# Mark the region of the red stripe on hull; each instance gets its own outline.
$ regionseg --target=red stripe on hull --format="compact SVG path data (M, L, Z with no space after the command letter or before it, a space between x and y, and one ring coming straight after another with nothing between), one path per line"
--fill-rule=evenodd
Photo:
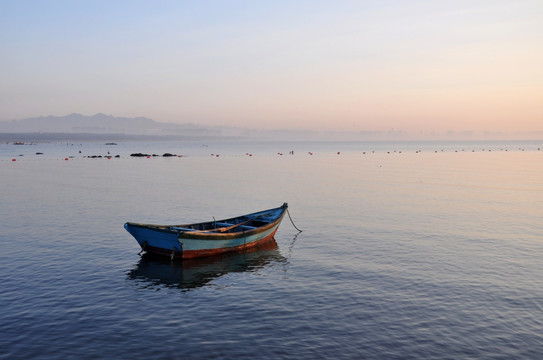
M213 249L193 250L185 250L181 253L177 251L173 253L174 258L191 259L202 257L212 256L221 254L229 252L236 252L243 251L257 247L262 245L270 240L272 240L278 228L276 228L272 233L265 237L260 240L251 243L233 247ZM144 250L147 252L167 256L172 256L172 251L167 249L159 248L151 246L146 246Z

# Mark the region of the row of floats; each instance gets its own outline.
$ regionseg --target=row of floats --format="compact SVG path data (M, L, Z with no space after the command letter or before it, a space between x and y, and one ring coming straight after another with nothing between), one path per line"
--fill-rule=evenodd
M184 155L179 155L172 153L165 153L162 155L142 153L132 153L129 157L142 158L153 158L160 157L167 158L176 157L181 158L186 156ZM95 155L83 156L83 158L94 159L105 159L120 158L120 155L111 155ZM452 151L456 153L461 152L466 152L466 149L456 150L445 150L433 150L434 153L446 152L450 152ZM386 154L396 153L398 154L402 154L402 150L395 150L393 151L386 151ZM362 155L370 154L374 154L377 152L374 150L372 151L363 151ZM209 154L213 157L220 157L220 154L214 153ZM486 152L492 152L492 149L483 149L479 151ZM71 159L75 158L75 156L70 156L63 159L67 161ZM244 154L249 157L253 157L253 153L248 152ZM311 157L315 153L310 151L306 153ZM288 154L290 155L294 155L294 150L290 150ZM517 151L526 151L526 149L522 148L518 148ZM277 155L282 156L285 154L281 152L277 152ZM423 152L422 150L414 150L418 154ZM496 151L510 151L507 149L503 149L503 148ZM11 159L12 163L13 162L17 161L16 157ZM43 155L43 152L37 152L36 155ZM475 152L479 150L472 149L471 152ZM340 150L335 154L341 155ZM541 148L537 148L537 151L541 151Z

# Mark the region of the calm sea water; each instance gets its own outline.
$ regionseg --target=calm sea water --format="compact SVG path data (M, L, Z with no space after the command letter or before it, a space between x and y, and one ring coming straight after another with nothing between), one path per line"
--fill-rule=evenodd
M486 143L171 143L121 143L111 147L100 143L57 143L26 145L0 144L0 350L0 359L86 359L107 358L124 359L204 358L209 359L379 359L540 358L543 350L543 172L543 142ZM138 243L123 229L124 222L179 223L217 219L279 206L286 201L299 233L286 217L276 235L276 245L259 251L181 263L139 255ZM175 153L184 157L130 158L132 152ZM84 156L108 154L114 159L91 159Z

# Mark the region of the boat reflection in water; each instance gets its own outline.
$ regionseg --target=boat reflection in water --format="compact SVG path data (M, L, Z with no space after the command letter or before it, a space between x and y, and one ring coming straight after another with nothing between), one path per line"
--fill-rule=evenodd
M136 267L127 273L129 279L138 281L142 288L161 286L186 290L202 287L214 279L231 272L255 272L271 263L284 263L288 260L280 254L276 241L273 238L258 246L245 251L228 253L220 255L179 261L170 261L170 258L147 253L143 254Z

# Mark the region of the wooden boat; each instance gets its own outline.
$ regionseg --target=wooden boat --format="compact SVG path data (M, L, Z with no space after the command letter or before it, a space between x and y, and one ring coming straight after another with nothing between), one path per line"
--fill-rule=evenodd
M176 258L188 259L219 254L234 251L238 251L254 247L273 238L288 207L286 202L280 207L240 216L228 219L183 225L156 225L127 222L123 227L137 240L143 251L156 254L170 256L171 259Z

